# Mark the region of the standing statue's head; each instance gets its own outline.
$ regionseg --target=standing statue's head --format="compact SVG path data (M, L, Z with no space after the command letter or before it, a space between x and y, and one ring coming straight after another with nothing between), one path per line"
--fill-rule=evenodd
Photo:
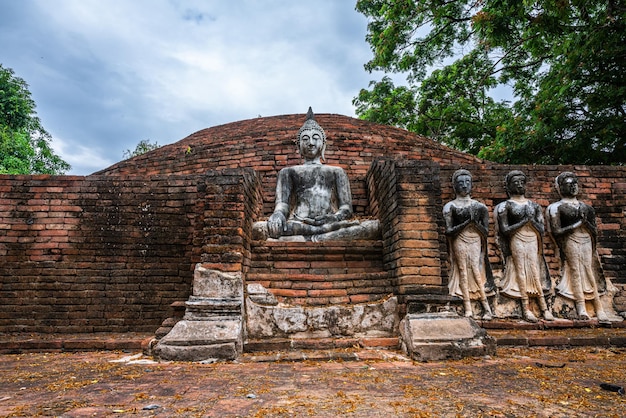
M526 187L525 187L527 179L526 175L522 171L518 170L512 170L506 175L505 180L505 188L509 196L524 196L526 192Z
M307 161L319 158L324 159L324 154L326 146L326 135L323 129L316 121L311 107L309 107L307 114L307 118L303 125L298 132L296 140L299 152Z
M454 172L452 178L452 184L456 195L461 197L465 197L470 195L472 187L472 178L471 174L468 170L464 169L459 169Z
M558 192L562 197L574 197L578 195L579 188L577 176L572 172L563 172L557 176L555 180L555 185Z

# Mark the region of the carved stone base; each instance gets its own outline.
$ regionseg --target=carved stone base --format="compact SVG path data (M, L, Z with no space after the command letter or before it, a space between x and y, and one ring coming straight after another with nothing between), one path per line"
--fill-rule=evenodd
M495 355L496 345L495 339L487 335L486 331L479 326L473 319L460 316L453 312L443 312L439 313L409 314L400 322L400 332L402 336L402 345L405 352L412 358L419 361L435 361L489 355Z
M502 294L498 294L494 301L494 317L499 318L524 319L521 301L520 299L512 298ZM534 297L529 299L529 308L536 318L542 319L542 313L536 298ZM551 305L551 301L552 297L548 297L546 300L549 308Z
M242 335L242 322L240 318L223 319L217 320L207 320L203 321L183 320L179 321L167 335L160 340L154 350L154 354L161 359L177 361L199 361L212 358L235 360L242 351L243 346Z
M555 315L561 318L570 319L574 320L579 319L577 313L574 300L557 295L555 299L553 308ZM625 319L616 313L613 303L613 294L608 293L599 297L604 310L608 317L610 322L621 322ZM585 301L585 307L587 312L592 318L596 317L595 307L591 301Z
M576 309L574 300L558 295L551 295L546 297L547 305L555 318L559 318L573 320L579 319ZM502 294L498 294L493 307L495 318L523 318L523 314L520 300L508 297ZM616 311L614 305L614 299L617 289L607 279L607 291L600 298L603 308L608 317L610 322L620 322L624 320ZM531 298L529 301L529 308L534 313L537 318L541 319L542 315L537 302L537 298ZM585 302L587 312L592 318L596 316L595 308L591 300Z
M399 320L397 312L398 304L396 297L391 297L381 301L352 305L310 306L295 306L283 304L278 304L271 294L259 284L248 284L248 297L246 301L246 321L247 338L252 339L279 338L324 338L354 336L378 336L383 337L397 335L397 328Z
M240 273L233 274L204 268L199 263L194 271L193 294L185 304L186 310L183 319L177 322L169 333L160 339L153 352L155 356L165 360L184 361L198 361L213 358L233 360L243 351L243 282Z

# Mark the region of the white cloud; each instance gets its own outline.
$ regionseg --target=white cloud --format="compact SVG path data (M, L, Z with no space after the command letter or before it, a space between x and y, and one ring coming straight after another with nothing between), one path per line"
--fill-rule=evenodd
M64 160L72 166L72 172L77 173L89 173L94 172L113 164L121 159L112 160L103 157L104 153L102 149L80 144L75 141L70 142L66 141L59 137L53 135L51 146L55 153L62 156Z
M352 98L375 77L362 70L370 49L364 39L366 22L350 2L327 0L314 2L231 0L227 2L219 0L109 0L105 2L93 0L39 0L11 5L10 11L15 22L0 34L0 48L8 60L5 65L12 68L30 84L42 123L55 136L60 155L74 166L72 173L84 174L101 169L120 159L124 150L133 148L142 138L164 144L178 140L199 129L243 119L289 113L304 113L310 104L317 113L339 113L353 115ZM98 159L89 155L95 149Z

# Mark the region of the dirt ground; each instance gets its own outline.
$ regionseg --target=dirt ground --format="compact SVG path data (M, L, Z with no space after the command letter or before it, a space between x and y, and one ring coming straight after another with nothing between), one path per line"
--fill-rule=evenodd
M586 347L563 349L527 348L499 348L496 357L441 362L417 363L392 352L373 355L366 361L345 361L253 362L246 355L238 362L203 364L199 363L155 362L141 354L111 351L64 353L31 353L15 355L0 355L0 417L58 416L63 417L155 416L166 417L330 417L342 416L365 417L621 417L626 416L626 396L602 389L600 384L609 383L624 387L626 383L626 349Z

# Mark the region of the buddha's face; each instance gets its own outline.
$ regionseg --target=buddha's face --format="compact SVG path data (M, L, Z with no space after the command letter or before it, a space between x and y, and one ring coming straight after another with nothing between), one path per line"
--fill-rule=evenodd
M509 179L508 186L508 190L510 195L515 196L521 196L525 195L526 191L525 184L526 186L526 180L525 176L519 175L515 175Z
M323 146L324 145L322 135L318 131L311 129L307 129L301 132L299 143L300 153L303 157L307 159L311 159L319 157L321 154Z
M472 186L472 180L470 176L466 175L459 175L455 180L454 184L454 188L456 195L460 197L464 197L468 196L471 192Z
M577 178L573 177L567 177L561 182L559 190L562 196L567 197L574 197L578 195L579 188Z

